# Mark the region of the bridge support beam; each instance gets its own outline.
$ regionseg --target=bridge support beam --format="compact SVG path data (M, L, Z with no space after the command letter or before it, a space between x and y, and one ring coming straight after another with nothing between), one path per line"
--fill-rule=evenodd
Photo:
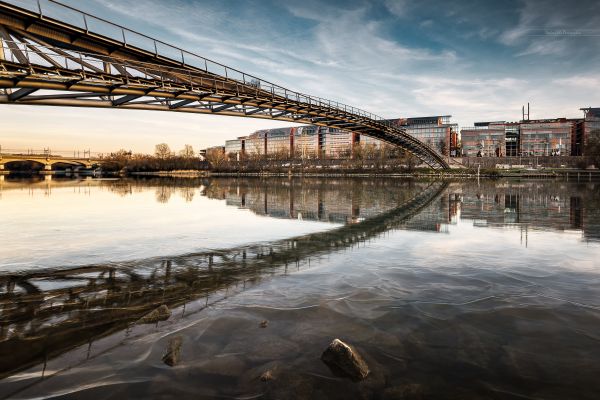
M44 165L44 169L38 172L41 174L47 175L51 175L55 173L56 172L52 170L52 168L51 164L48 163Z

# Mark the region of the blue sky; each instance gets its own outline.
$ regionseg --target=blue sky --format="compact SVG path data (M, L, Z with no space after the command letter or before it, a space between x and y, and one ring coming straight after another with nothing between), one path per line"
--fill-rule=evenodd
M522 103L531 102L531 118L581 116L580 107L600 105L600 9L597 1L455 1L318 1L286 2L282 1L120 0L67 0L71 5L295 90L344 102L387 117L452 114L460 126L468 126L478 120L519 120ZM188 142L197 148L221 143L226 139L250 133L256 129L290 125L286 123L247 119L139 111L38 108L2 106L0 115L7 129L7 137L0 140L4 146L36 147L43 146L75 147L103 151L124 147L139 151L152 151L154 144L163 141L178 149Z

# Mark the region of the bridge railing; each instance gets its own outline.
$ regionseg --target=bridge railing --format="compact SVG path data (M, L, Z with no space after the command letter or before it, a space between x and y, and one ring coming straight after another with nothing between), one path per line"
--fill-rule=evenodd
M136 62L134 66L130 61L123 59L78 51L70 50L63 54L56 53L52 48L37 44L33 46L29 43L14 41L2 40L0 44L5 58L14 63L20 63L15 50L22 54L30 64L45 65L51 66L48 60L66 69L75 68L91 71L93 67L98 70L105 70L104 61L110 61L111 66L120 67L125 73L135 77L148 78L158 71L163 75L177 74L179 80L193 87L196 81L213 83L216 90L220 84L233 83L242 87L254 89L278 98L285 98L289 100L317 107L337 109L346 113L360 116L374 120L386 126L392 126L391 122L375 115L370 113L362 113L356 108L328 100L295 92L276 85L268 86L258 81L242 82L215 75L211 78L207 78L202 71L194 71L183 67L167 67L158 64L143 62ZM119 74L118 70L113 73Z
M99 152L92 152L89 150L58 150L47 148L40 149L32 148L8 148L0 145L0 156L16 156L45 157L56 157L76 159L98 159L108 154Z
M375 114L335 101L290 90L281 86L206 58L196 54L111 22L54 0L0 0L0 4L5 3L38 14L40 18L48 18L72 25L86 32L103 36L115 41L124 47L134 47L144 51L156 57L178 62L183 67L189 67L231 80L243 83L292 101L301 102L321 107L327 107L372 120L386 126L391 126L391 122Z

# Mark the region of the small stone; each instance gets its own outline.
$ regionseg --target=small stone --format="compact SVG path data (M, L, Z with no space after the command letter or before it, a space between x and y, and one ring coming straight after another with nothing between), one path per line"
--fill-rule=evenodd
M423 385L413 383L394 387L386 389L383 394L383 400L421 400L425 399L425 391Z
M268 325L268 321L266 320L264 320L260 322L260 327L262 328L266 328Z
M264 382L265 382L273 380L274 378L272 371L273 370L267 370L267 371L262 374L261 373L260 380Z
M357 351L349 345L338 339L334 339L328 347L323 353L321 357L322 361L335 370L338 370L349 377L354 380L362 380L366 378L370 372L366 363Z
M144 316L138 320L138 323L146 324L151 323L155 323L159 321L163 321L168 319L171 315L171 311L169 309L166 305L161 305L161 306L152 311Z
M183 340L181 336L177 336L170 339L165 353L162 358L164 363L169 366L174 366L179 363L181 354L181 349Z

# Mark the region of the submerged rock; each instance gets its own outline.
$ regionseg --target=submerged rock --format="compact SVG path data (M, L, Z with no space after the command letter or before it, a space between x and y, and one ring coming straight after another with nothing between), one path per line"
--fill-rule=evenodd
M171 311L169 309L166 305L161 305L161 306L152 311L144 316L138 320L138 323L146 324L149 323L155 323L159 321L163 321L168 319L171 315Z
M163 362L167 365L174 366L179 363L181 355L181 349L183 340L181 336L177 336L170 339L165 353L162 358Z
M413 383L394 387L386 389L383 394L383 400L420 400L425 399L425 391L423 385Z
M370 372L367 364L356 350L349 345L338 339L334 339L327 349L322 354L321 358L326 364L334 369L342 372L354 380L362 380L366 378Z
M272 370L268 370L261 374L260 379L261 381L265 382L270 381L274 379L274 376Z

